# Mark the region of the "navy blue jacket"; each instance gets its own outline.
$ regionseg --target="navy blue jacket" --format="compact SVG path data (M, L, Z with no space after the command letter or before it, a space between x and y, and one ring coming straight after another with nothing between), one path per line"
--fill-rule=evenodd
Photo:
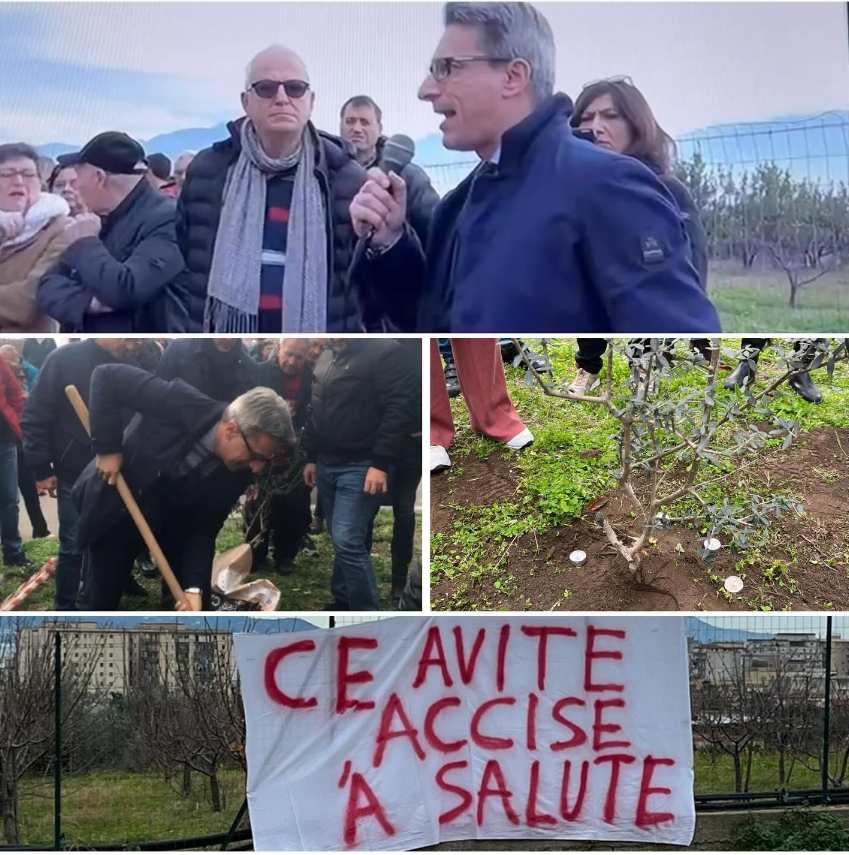
M187 328L187 316L174 281L185 265L176 242L175 219L175 201L158 192L144 178L114 211L104 218L99 236L78 239L65 250L57 263L41 280L38 295L39 306L44 313L60 321L66 331L94 333L105 332L181 332ZM95 314L88 311L93 296L111 308L112 312Z
M682 216L671 194L648 168L634 158L616 155L574 136L568 123L572 102L563 94L554 96L503 136L498 165L483 164L436 206L425 255L409 228L394 248L364 264L365 280L394 279L392 289L362 295L381 307L394 326L426 332L499 332L517 330L545 333L616 333L719 332L720 324L716 311L700 286Z
M157 511L155 491L161 475L168 475L184 459L196 441L220 420L227 404L214 401L181 380L167 382L130 365L111 364L99 366L93 373L90 394L90 421L93 451L97 454L123 453L122 471L132 492L146 513ZM166 521L183 526L181 579L186 586L208 588L217 535L232 508L253 478L251 471L222 471L220 466L190 519ZM108 486L97 473L93 461L84 470L74 486L73 498L80 515L77 533L77 548L83 550L127 514L116 488ZM130 407L138 414L124 432L121 411Z

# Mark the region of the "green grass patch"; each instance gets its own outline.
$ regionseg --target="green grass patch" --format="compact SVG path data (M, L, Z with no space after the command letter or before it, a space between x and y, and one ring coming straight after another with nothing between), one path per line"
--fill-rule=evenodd
M723 330L734 332L782 332L794 335L827 331L836 332L849 329L849 275L846 271L827 275L802 290L795 309L789 306L789 286L786 276L780 272L739 273L712 267L709 279L709 294L719 313Z
M186 796L181 793L182 773L169 782L159 775L120 771L103 771L65 777L62 791L62 829L67 845L140 842L151 840L165 840L224 832L228 830L245 797L245 775L240 769L224 769L219 774L222 810L216 814L211 808L208 779L196 773L192 774L190 791ZM21 782L19 812L23 843L30 845L50 845L53 840L53 801L52 780L28 778Z
M329 536L326 532L313 538L319 552L318 558L312 558L301 552L295 559L295 572L288 577L275 574L272 560L252 569L251 578L269 578L281 591L281 610L312 611L321 610L331 601L330 584L333 567L333 547ZM390 509L380 509L375 521L372 560L375 572L381 609L389 610L393 608L391 597L391 545L393 517ZM148 579L136 572L135 577L148 593L146 598L125 596L121 602L121 609L127 611L154 610L159 609L161 584L158 578ZM25 542L24 551L38 569L50 557L58 554L58 539L43 539ZM222 552L244 542L241 518L226 521L217 538L217 551ZM0 583L0 601L12 593L33 571L23 571L18 568L2 567L0 573L4 577ZM52 580L35 592L23 605L22 610L52 610L54 585ZM421 517L416 515L416 550L421 551Z

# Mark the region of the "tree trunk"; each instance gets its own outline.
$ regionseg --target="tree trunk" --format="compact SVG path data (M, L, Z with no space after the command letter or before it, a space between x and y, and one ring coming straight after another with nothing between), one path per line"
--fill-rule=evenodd
M216 813L220 813L222 809L217 767L215 768L209 778L210 784L210 794L212 811Z
M754 745L750 743L747 749L747 761L746 766L745 787L744 792L750 792L750 786Z
M779 787L783 788L785 785L785 753L783 743L779 747L778 765Z
M4 752L4 756L0 764L0 819L6 844L20 844L20 832L18 816L17 784L15 770L15 766L11 752Z
M788 274L790 279L790 291L789 308L796 308L796 301L797 295L799 288L798 284L794 276Z
M191 791L191 768L187 765L183 767L182 786L182 795L185 797L189 795Z
M735 781L735 792L739 793L743 792L742 771L740 759L740 752L736 745L735 747L735 752L733 756L733 760Z

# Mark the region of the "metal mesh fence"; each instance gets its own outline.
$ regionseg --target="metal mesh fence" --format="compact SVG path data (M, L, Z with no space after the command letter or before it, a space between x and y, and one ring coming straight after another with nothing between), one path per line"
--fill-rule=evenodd
M51 846L59 838L63 847L116 845L151 847L154 841L191 840L193 849L205 846L202 837L235 832L236 839L246 840L244 720L232 647L232 632L285 632L317 628L306 620L237 618L117 621L85 619L67 622L11 618L0 620L0 846ZM760 799L770 803L821 803L845 798L849 766L849 618L835 617L830 631L826 616L751 616L687 618L693 729L696 803L700 809L716 809ZM338 616L337 627L368 621L370 617ZM663 620L661 616L631 620Z
M834 111L801 120L738 124L729 129L699 131L679 136L676 173L691 193L706 230L708 255L711 265L708 286L722 314L724 329L745 330L828 331L845 329L849 320L849 123L849 114ZM476 165L473 159L423 166L437 190L443 195L462 181ZM792 316L788 310L799 307L807 313L800 327L798 314Z

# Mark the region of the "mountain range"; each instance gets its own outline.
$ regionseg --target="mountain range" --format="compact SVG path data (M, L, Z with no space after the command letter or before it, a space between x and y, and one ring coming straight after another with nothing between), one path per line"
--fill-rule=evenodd
M712 125L679 135L677 141L680 159L688 160L699 150L707 162L714 166L751 167L754 163L772 160L787 166L800 177L846 180L849 169L849 148L847 142L847 131L849 127L849 110L835 110L821 113L777 117L765 122L742 122ZM141 142L147 153L162 152L172 159L185 150L199 151L228 136L226 122L207 128L189 128L162 134ZM445 178L462 178L477 160L473 153L447 150L442 145L440 133L427 135L417 140L415 162L424 167L443 171ZM61 142L52 142L38 147L41 154L52 157L77 150L79 146Z
M773 638L773 633L754 632L743 629L728 629L716 626L705 621L691 617L686 617L686 630L688 638L692 638L702 644L721 642L738 642L750 640Z

